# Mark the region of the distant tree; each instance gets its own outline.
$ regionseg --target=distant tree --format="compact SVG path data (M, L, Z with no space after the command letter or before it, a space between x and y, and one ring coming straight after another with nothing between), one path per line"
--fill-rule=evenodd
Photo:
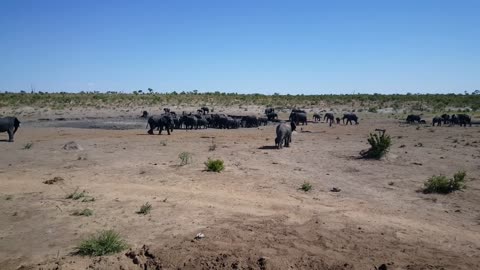
M134 96L135 95L138 95L138 92L137 91L133 91Z
M472 92L472 95L480 95L480 90L476 90Z
M198 94L198 90L193 90L193 94L196 95Z
M152 94L153 93L153 89L152 88L148 88L149 93Z

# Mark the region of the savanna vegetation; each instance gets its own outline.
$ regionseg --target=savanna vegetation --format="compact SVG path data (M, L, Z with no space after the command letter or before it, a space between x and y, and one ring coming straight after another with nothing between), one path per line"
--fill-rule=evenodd
M0 93L0 106L11 107L25 106L44 107L50 107L56 109L61 109L68 107L129 106L152 105L198 105L217 106L252 105L282 107L297 107L320 106L349 105L353 107L361 107L372 112L387 107L395 109L406 108L419 111L444 111L448 108L461 108L468 111L480 111L480 90L463 94L407 94L403 95L397 94L390 95L374 94L328 95L281 95L245 94L214 92L200 93L196 90L188 92L155 93L151 88L150 91L135 91L131 93L108 92L104 93L96 92L64 93L48 93L42 92L28 93L24 92L18 93Z

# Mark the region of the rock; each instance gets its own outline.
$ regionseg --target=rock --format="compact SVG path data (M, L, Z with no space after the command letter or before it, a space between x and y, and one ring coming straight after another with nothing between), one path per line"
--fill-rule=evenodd
M198 233L195 237L194 239L198 240L203 238L206 236L202 233Z
M73 151L71 150L75 151L79 150L80 151L84 149L77 143L73 141L69 141L71 142L66 143L63 147L64 150Z
M329 191L334 192L340 192L341 190L341 189L334 187Z

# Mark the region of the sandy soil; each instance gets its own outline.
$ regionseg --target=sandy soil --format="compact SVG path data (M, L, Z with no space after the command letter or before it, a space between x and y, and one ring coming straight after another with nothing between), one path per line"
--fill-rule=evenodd
M324 123L300 126L289 149L274 150L274 124L259 129L176 131L171 135L148 136L145 129L119 130L86 129L24 125L17 134L15 143L0 142L0 269L324 269L374 269L384 263L390 269L480 269L480 128L420 127L399 125L394 119L364 119L359 126L335 126L330 128ZM102 229L114 229L126 239L132 249L115 255L98 258L81 257L70 254L80 241ZM429 176L442 173L450 176L458 170L466 170L468 178L467 189L447 195L424 194L418 191ZM386 159L378 161L357 159L359 151L368 147L366 137L376 128L386 128L395 143ZM224 159L227 169L220 173L205 172L203 163L210 157ZM86 191L96 201L84 202L65 199L66 194L78 189ZM193 163L179 167L178 154L185 151L193 154ZM91 208L95 213L89 217L72 216L72 211ZM146 202L154 207L149 215L139 215L135 212ZM84 150L63 150L63 144L75 140ZM61 176L65 180L48 186L42 181ZM306 181L314 186L308 193L298 189ZM202 232L206 238L194 240L195 234ZM27 142L34 143L30 150L22 149ZM217 145L215 151L208 151L212 142ZM340 188L341 192L330 192L333 187Z

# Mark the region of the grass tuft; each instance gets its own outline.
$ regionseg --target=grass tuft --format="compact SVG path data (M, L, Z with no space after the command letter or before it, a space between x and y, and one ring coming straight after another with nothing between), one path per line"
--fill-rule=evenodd
M180 153L178 157L179 157L180 161L180 166L183 166L188 164L191 163L192 159L192 155L190 153L186 152L181 152L183 153Z
M32 148L33 144L32 142L28 142L30 143L26 143L23 147L23 150L28 150Z
M85 208L87 209L80 210L76 210L71 214L74 216L90 216L94 213L93 212L91 209Z
M112 230L105 230L107 231L102 231L86 240L82 241L76 248L75 254L86 256L100 256L112 254L117 253L126 249L127 245L125 241L121 239L120 235Z
M137 214L141 214L145 215L149 213L150 213L151 209L152 209L152 205L149 203L147 202L141 206L139 211L137 211Z

